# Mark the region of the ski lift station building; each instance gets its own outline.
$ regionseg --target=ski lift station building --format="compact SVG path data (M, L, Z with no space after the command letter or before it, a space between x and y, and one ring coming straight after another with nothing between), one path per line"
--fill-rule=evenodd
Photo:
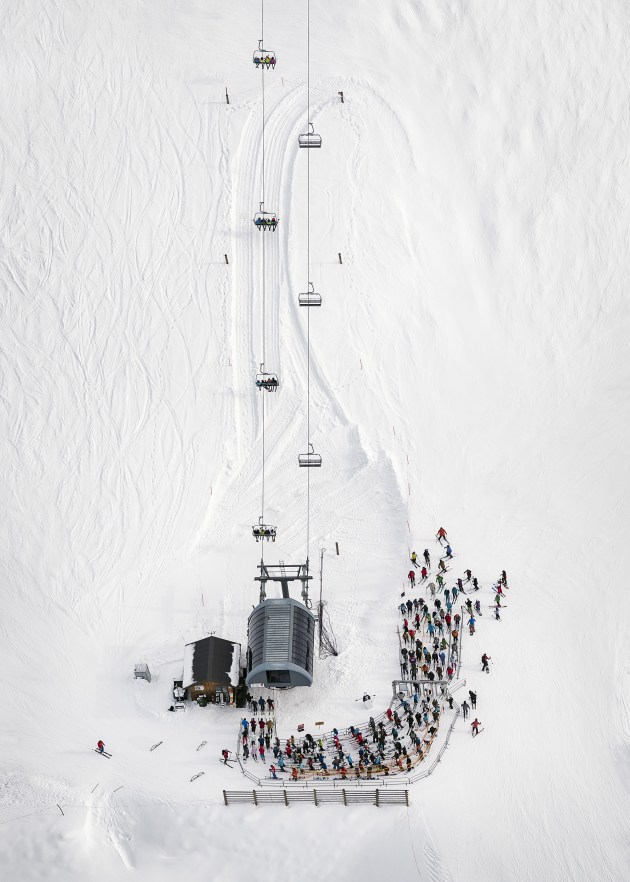
M213 636L186 644L184 652L184 673L182 685L189 700L195 700L203 696L214 702L234 703L236 689L239 683L241 646L237 643Z
M248 617L248 643L246 684L280 688L288 688L294 686L311 686L313 681L313 658L315 627L315 617L304 604L290 597L263 599Z

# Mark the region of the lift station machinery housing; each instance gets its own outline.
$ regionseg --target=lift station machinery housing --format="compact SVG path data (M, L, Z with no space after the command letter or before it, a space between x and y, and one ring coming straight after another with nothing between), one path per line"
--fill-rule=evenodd
M313 681L313 658L315 627L315 618L309 609L308 582L312 577L308 575L308 565L269 565L262 562L259 566L260 574L255 580L260 582L260 602L253 610L248 619L247 686L262 685L267 687L284 688L295 686L311 686ZM281 583L282 598L266 598L266 585L268 581ZM288 583L292 581L300 581L302 585L302 602L290 597Z

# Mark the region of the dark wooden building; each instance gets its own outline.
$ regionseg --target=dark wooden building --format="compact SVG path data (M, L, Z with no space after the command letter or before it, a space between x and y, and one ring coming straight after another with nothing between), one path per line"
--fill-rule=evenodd
M189 700L195 700L202 696L213 702L234 703L235 693L239 682L241 645L212 635L211 636L185 645L183 687Z

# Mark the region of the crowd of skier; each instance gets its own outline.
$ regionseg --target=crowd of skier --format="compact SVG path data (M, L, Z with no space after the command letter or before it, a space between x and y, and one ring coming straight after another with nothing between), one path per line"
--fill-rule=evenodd
M478 581L469 568L460 577L446 577L452 569L454 553L444 528L435 535L441 551L433 579L430 553L426 548L420 561L415 551L410 554L412 566L406 578L410 589L416 588L416 570L420 571L418 586L426 596L408 597L406 586L398 608L401 618L399 629L399 690L383 713L360 726L353 725L316 736L299 733L281 742L276 732L274 698L247 694L247 709L252 715L241 718L239 750L243 760L269 764L269 776L275 780L279 774L287 774L294 780L305 777L371 778L407 772L424 760L437 736L440 723L447 712L453 710L452 681L457 679L460 664L463 624L474 636L477 617L482 615ZM492 588L494 618L499 620L508 583L504 569ZM469 689L470 703L465 699L460 706L466 722L471 710L476 710L477 694ZM490 656L484 652L480 658L482 671L489 672ZM476 716L470 725L474 737L483 729ZM100 739L95 749L100 755L111 757ZM229 763L231 751L224 749L221 756L225 765ZM364 707L371 707L369 695L364 695Z
M309 777L316 779L332 776L340 779L371 778L409 772L426 757L438 734L440 723L454 704L449 685L457 677L460 663L463 625L473 636L478 615L482 615L478 579L467 568L460 577L449 578L455 556L445 531L442 527L436 534L440 555L434 570L428 548L419 560L415 550L410 554L412 564L398 609L401 619L399 634L400 691L384 712L360 726L353 725L315 736L303 732L281 741L275 730L273 698L246 696L253 717L241 719L240 749L243 759L268 764L268 777L289 776L293 781ZM494 616L499 620L508 575L503 571L494 587ZM468 719L470 709L476 710L477 694L470 689L469 699L462 702L461 709L464 721ZM490 658L485 652L481 657L482 671L488 671ZM477 717L470 724L473 736L482 730ZM422 595L412 598L406 594L417 586Z

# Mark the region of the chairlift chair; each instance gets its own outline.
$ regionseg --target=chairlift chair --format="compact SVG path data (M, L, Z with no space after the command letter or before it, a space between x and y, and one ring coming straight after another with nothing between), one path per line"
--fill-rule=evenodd
M252 526L252 533L257 542L265 540L275 542L276 534L276 527L269 525L263 524L263 517L261 514L257 525Z
M277 215L273 212L268 212L264 211L264 203L261 202L259 211L255 213L253 220L259 231L265 231L270 230L274 233L279 222Z
M313 283L309 282L309 290L306 292L299 293L299 305L306 307L320 307L322 304L322 298L320 294L315 292Z
M313 445L309 443L310 452L303 454L299 454L298 459L300 467L321 467L322 463L322 459L321 455L315 453Z
M320 135L315 133L313 124L309 122L309 131L306 133L299 134L298 140L300 148L321 148L322 144L322 139Z
M275 52L269 50L265 50L262 46L262 40L260 40L258 44L258 49L253 54L253 62L256 69L260 69L261 66L268 69L270 67L275 68L277 60Z
M261 363L260 367L260 371L256 376L256 385L259 390L276 391L279 385L279 381L277 375L271 372L265 372L263 369L265 363Z

